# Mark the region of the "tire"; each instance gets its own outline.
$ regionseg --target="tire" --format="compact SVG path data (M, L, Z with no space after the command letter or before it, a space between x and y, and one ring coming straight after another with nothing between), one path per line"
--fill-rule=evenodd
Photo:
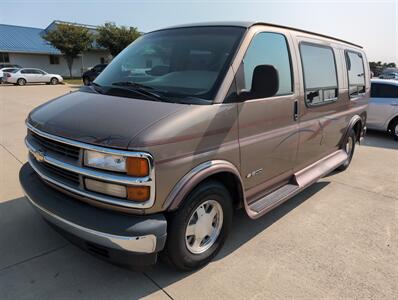
M201 184L191 192L185 200L182 206L175 212L168 216L168 236L164 253L169 263L178 269L186 271L196 269L204 266L210 262L222 247L229 233L232 223L233 210L232 199L227 189L220 183L216 181L208 181ZM188 233L187 228L190 221L194 223L196 218L195 230L195 234L187 237ZM202 236L207 229L211 228L212 232L211 236L207 235L203 238L196 239L196 234ZM212 217L212 212L218 212L221 208L221 212ZM203 222L199 224L199 214L203 213L200 218ZM195 240L202 241L202 244L197 244Z
M88 77L84 77L83 80L83 84L86 86L90 85L90 81Z
M389 128L390 128L390 132L394 140L398 141L398 118L396 118L391 124Z
M26 80L23 78L21 78L17 80L17 84L20 86L22 86L26 85Z
M59 81L57 78L53 77L52 79L51 77L50 84L52 85L56 85L60 82Z
M342 149L346 151L348 155L348 159L340 166L336 169L339 171L343 171L346 170L349 166L351 162L352 158L354 154L356 141L356 134L354 130L352 129L351 129L347 136L346 140Z

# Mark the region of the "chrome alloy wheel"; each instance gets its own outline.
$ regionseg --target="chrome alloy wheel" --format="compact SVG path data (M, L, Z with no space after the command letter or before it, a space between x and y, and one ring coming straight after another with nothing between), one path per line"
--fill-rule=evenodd
M398 136L398 123L397 123L394 129L394 133L397 138Z
M192 214L187 225L185 236L186 246L189 251L194 254L200 254L208 250L215 242L220 234L223 223L223 211L221 206L216 200L207 200L199 205Z

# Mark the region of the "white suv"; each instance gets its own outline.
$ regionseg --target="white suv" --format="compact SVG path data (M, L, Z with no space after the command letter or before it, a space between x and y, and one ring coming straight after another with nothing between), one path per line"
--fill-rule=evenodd
M398 81L392 80L376 80L371 80L371 96L368 108L367 128L376 130L387 131L391 133L394 139L398 140Z

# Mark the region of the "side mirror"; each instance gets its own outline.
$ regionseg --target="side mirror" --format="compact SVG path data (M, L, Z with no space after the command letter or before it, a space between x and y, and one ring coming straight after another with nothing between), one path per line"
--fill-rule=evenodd
M274 96L277 92L279 88L279 77L278 72L274 66L270 65L257 65L253 71L251 90L247 91L242 90L239 94L239 98L242 100L252 99L265 98Z
M278 72L274 66L270 65L259 65L255 67L253 73L251 91L250 91L252 95L256 98L265 98L274 96L277 92L279 88L279 77Z

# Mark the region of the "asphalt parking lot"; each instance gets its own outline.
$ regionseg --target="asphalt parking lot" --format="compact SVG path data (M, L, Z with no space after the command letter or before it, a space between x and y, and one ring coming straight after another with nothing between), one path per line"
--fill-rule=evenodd
M370 132L362 145L357 148L352 164L346 172L331 174L262 218L254 221L246 217L242 211L236 213L232 232L223 250L210 265L198 271L190 273L178 273L161 263L146 272L134 272L117 267L97 259L76 248L52 230L34 211L24 198L18 182L18 170L26 160L27 153L23 141L26 131L24 121L29 110L48 100L73 90L74 86L64 85L54 86L34 85L25 87L0 86L0 299L134 299L138 298L159 299L259 299L280 298L317 299L322 298L335 299L348 298L397 299L398 291L398 144L384 133Z

